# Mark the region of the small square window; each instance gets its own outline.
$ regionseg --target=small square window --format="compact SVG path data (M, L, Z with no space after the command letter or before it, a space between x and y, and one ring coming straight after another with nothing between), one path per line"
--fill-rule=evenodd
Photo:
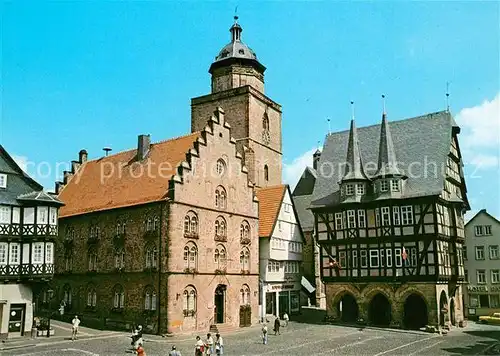
M391 180L391 190L394 192L396 192L400 190L400 185L399 180Z
M475 229L475 235L478 236L482 236L483 234L483 226L479 225L478 225L474 227Z
M0 174L0 188L6 188L7 186L7 175L5 174Z
M389 187L388 186L388 182L386 180L382 180L380 183L380 191L383 192L387 192Z
M352 184L347 184L346 187L346 195L354 195L354 185Z
M360 195L364 195L365 193L365 188L364 184L360 183L362 184L357 184L357 194Z
M487 235L492 235L491 229L491 225L485 225L484 228L484 234Z

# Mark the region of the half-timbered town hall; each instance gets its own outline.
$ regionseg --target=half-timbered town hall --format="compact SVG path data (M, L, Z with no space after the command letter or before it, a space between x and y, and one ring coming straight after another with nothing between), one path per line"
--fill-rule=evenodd
M61 235L57 248L55 288L72 313L79 314L83 324L109 328L129 329L134 324L142 324L146 332L173 333L200 330L224 331L250 325L259 321L259 256L258 201L255 188L281 184L281 106L264 95L264 67L251 49L241 41L242 28L236 21L230 30L231 40L219 53L210 67L212 82L210 94L192 99L191 134L178 138L152 143L149 135L139 135L136 148L89 160L87 151L81 150L70 172L65 172L64 181L57 184L58 195L65 205L61 211Z
M463 320L462 285L464 278L462 247L464 242L463 213L469 209L458 141L459 128L447 110L390 123L384 111L380 125L356 128L354 117L348 131L331 133L327 135L317 168L317 176L312 197L311 208L314 214L316 236L321 247L321 276L326 285L327 309L329 315L350 322L363 321L373 325L419 328L428 325L445 325Z

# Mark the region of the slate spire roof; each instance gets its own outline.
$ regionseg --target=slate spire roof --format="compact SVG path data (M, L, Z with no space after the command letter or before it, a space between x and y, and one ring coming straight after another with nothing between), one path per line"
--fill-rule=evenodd
M344 175L341 181L360 180L369 180L366 174L365 174L360 153L358 137L354 117L351 121L348 144L347 149L347 154Z
M393 176L402 176L403 174L397 167L397 161L392 138L391 133L387 119L387 115L384 108L382 118L382 122L380 126L379 152L378 163L378 169L375 175L376 178L380 177Z

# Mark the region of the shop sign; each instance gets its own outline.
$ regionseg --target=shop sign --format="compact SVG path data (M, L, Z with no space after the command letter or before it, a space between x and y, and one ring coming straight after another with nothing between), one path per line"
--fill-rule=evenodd
M491 288L491 292L500 292L500 286L492 286Z
M467 287L469 292L488 292L488 290L487 286L469 286Z
M268 290L276 291L287 290L291 290L298 289L297 285L295 284L276 284L278 285L273 285L268 288Z

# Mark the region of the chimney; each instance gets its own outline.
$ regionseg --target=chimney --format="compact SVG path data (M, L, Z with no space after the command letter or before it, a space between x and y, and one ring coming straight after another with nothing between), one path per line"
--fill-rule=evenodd
M85 163L87 161L88 155L87 151L85 149L81 149L83 150L80 150L79 155L79 162L81 163Z
M320 162L321 153L318 148L314 154L313 155L313 166L314 170L317 170L318 168L319 160Z
M138 161L143 161L141 160L145 159L149 152L150 148L150 135L140 135L138 136L137 157Z

